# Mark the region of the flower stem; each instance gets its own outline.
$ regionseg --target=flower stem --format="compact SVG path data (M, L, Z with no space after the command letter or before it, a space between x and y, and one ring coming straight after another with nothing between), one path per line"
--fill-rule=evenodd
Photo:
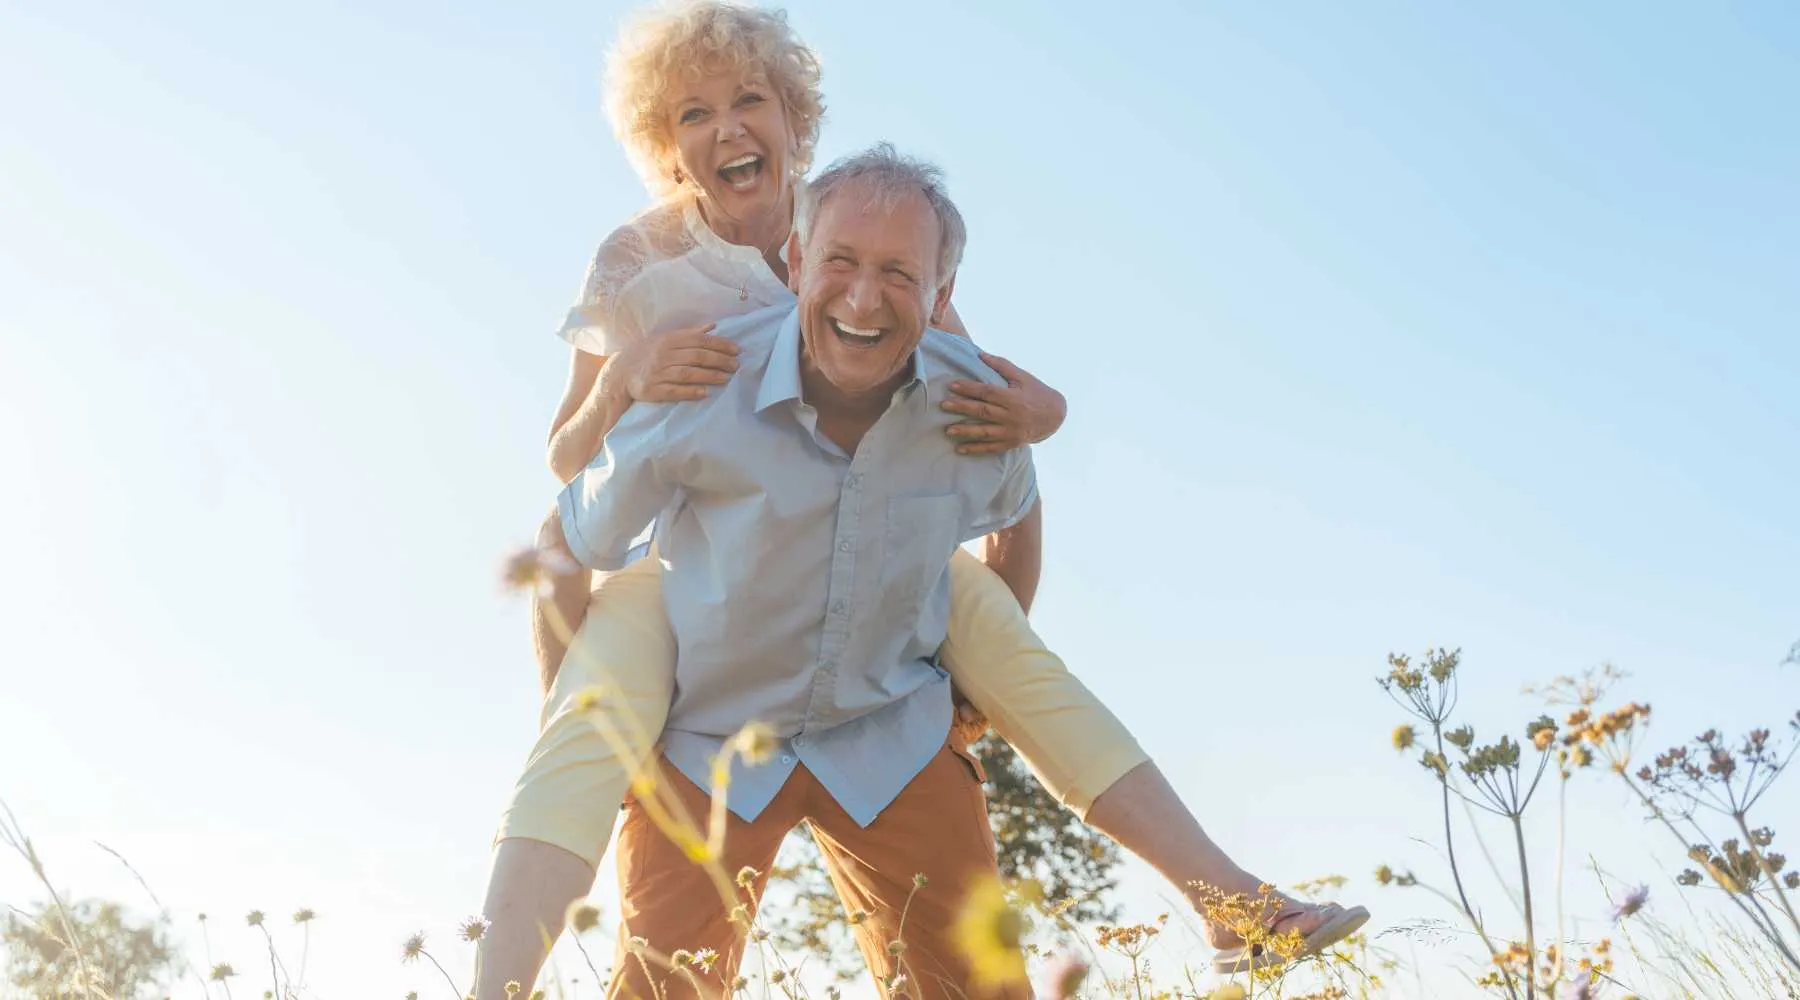
M1519 860L1528 959L1526 965L1526 995L1533 998L1536 994L1536 962L1535 933L1529 867L1522 825L1522 814L1515 812L1510 816L1515 835L1515 842Z

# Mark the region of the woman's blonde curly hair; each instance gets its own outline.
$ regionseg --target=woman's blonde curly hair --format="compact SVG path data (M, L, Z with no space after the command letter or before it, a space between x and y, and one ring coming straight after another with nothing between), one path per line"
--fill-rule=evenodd
M765 74L782 100L797 147L790 167L802 174L810 167L824 110L818 58L791 30L784 11L757 8L724 0L687 0L648 11L625 25L607 60L605 103L615 134L654 196L667 199L678 192L676 147L669 127L666 102L677 79L693 79L720 72L750 69Z

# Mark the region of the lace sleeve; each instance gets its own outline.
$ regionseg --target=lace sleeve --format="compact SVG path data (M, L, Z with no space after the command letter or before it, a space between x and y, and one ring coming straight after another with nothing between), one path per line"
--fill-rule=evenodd
M558 331L559 336L577 349L601 356L613 354L643 335L632 319L630 310L621 307L621 295L627 285L644 270L651 257L651 250L643 235L635 226L628 225L615 231L599 247L589 265L580 296Z

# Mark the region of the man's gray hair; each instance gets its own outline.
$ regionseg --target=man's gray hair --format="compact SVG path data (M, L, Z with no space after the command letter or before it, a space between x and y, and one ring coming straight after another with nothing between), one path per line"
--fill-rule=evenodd
M809 242L812 223L826 200L839 187L855 182L868 185L870 202L888 206L909 193L921 194L934 211L939 225L939 241L935 282L940 288L955 272L960 263L966 241L966 226L960 213L947 194L941 170L928 162L901 154L890 143L881 142L863 151L838 159L807 184L796 209L797 229L803 250Z

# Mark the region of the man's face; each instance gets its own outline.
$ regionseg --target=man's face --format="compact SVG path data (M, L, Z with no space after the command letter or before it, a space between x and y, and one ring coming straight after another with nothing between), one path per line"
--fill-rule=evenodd
M891 391L893 380L905 370L929 320L948 304L952 282L938 286L937 264L939 225L934 211L921 193L890 199L872 198L868 185L852 180L828 196L812 222L807 245L800 247L797 234L790 242L790 283L798 295L805 364L846 396Z

